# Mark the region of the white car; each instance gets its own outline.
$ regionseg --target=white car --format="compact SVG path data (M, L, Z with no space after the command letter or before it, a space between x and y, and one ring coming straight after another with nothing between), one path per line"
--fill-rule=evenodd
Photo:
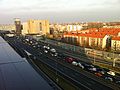
M84 66L79 62L74 61L73 60L72 65L78 66L83 69L84 69Z
M91 71L96 71L98 70L94 67L92 67L88 69Z
M73 61L72 64L73 65L77 66L79 64L75 61Z
M110 71L106 73L113 76L115 76L115 72L111 71Z
M46 50L43 51L46 53L48 53L48 51Z
M84 67L79 61L78 66L81 67L83 70L84 68Z
M57 51L53 48L49 50L52 52L56 52Z

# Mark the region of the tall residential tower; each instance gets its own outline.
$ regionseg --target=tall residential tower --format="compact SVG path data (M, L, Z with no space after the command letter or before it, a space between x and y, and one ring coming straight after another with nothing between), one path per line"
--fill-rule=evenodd
M21 22L19 18L15 18L15 22L14 20L16 31L16 35L21 35L22 26L21 28Z

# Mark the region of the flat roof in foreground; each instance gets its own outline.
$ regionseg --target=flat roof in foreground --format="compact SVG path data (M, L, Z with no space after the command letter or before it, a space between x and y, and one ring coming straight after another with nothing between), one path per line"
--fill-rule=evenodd
M43 79L45 78L43 78L36 72L32 66L17 54L11 46L1 37L0 38L0 90L53 90L53 88L47 83L48 82Z

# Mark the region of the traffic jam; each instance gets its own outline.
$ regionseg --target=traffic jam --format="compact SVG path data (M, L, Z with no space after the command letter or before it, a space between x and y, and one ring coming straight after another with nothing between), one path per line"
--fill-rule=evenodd
M120 85L120 74L117 73L111 70L104 68L91 64L84 62L83 62L78 59L74 58L71 56L69 56L63 53L61 53L54 48L48 44L44 43L43 45L43 43L41 44L37 41L35 39L21 38L23 39L17 38L18 39L22 41L22 42L31 46L34 48L41 50L40 54L47 54L53 56L51 57L55 57L61 60L66 63L68 63L74 66L74 67L81 68L81 69L91 73L95 75L96 77L100 77L106 80L114 83L118 85Z

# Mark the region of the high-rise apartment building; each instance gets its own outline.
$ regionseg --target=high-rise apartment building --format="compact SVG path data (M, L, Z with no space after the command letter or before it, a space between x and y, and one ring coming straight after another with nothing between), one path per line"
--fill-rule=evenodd
M26 23L28 23L28 34L34 34L45 35L50 32L49 29L49 21L47 20L30 20ZM23 25L23 27L24 27L24 26Z
M15 21L14 21L16 29L16 35L20 35L21 33L22 28L21 27L21 22L19 18L15 18Z
M29 23L26 22L22 23L22 28L23 26L22 31L22 35L24 35L28 34L28 24Z

